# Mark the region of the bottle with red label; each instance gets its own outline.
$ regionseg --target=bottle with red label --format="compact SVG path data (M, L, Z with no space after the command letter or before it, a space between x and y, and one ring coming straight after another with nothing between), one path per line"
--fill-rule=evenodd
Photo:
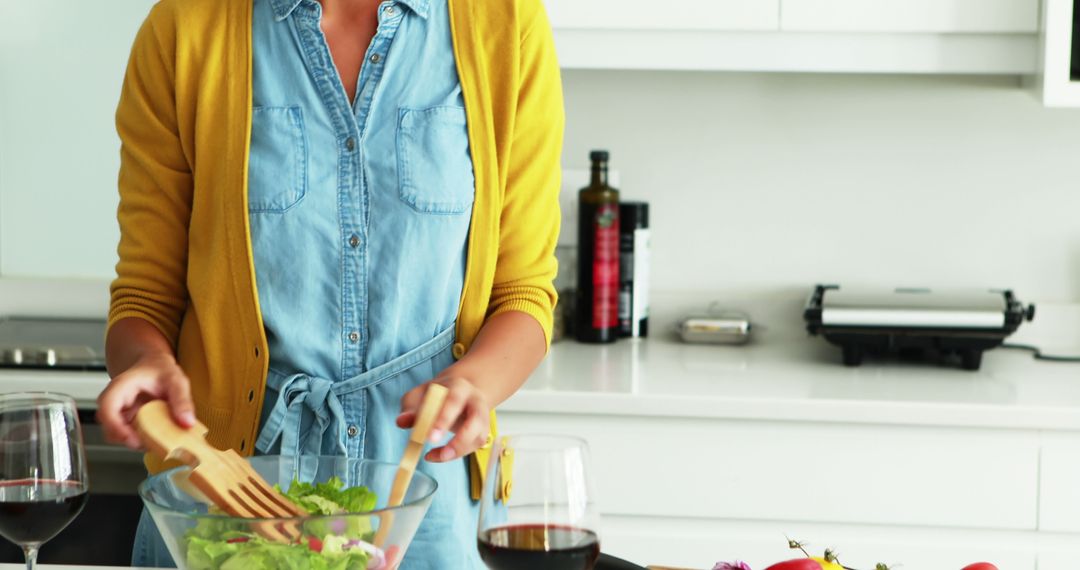
M619 337L619 294L620 278L619 271L620 253L619 192L608 184L608 167L609 155L607 151L596 150L591 152L591 183L579 192L578 275L578 293L576 305L575 334L578 341L599 343L613 342Z

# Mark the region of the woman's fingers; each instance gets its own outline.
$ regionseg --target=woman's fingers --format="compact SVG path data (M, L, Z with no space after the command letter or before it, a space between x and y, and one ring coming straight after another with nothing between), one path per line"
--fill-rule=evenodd
M131 449L138 449L142 442L131 425L131 419L141 402L139 397L142 393L154 393L154 381L139 374L117 376L98 398L97 418L102 427L107 441L123 444Z
M448 394L432 426L429 436L429 441L436 444L441 443L449 431L455 434L447 444L430 450L425 456L428 461L437 462L449 461L471 453L482 446L489 432L490 420L490 409L483 396L472 383L464 378L451 378L437 381L448 389ZM416 416L430 383L426 383L411 390L403 396L401 401L402 411L396 418L396 425L407 430L415 424Z
M449 461L467 455L482 446L489 432L490 420L488 410L482 399L478 396L469 400L464 409L464 414L457 420L458 425L455 430L454 436L446 445L430 450L426 457L429 461L440 462Z
M108 442L120 443L132 449L141 449L142 442L133 426L134 419L141 406L150 400L163 399L167 401L176 421L183 427L191 427L195 422L194 406L190 393L190 383L179 369L165 369L154 366L145 366L134 368L114 378L99 397L97 417Z
M411 428L415 421L416 414L412 411L405 411L400 414L396 419L396 425L401 428L406 429Z
M169 378L167 387L168 403L174 418L180 426L187 428L192 427L196 421L194 410L194 405L191 397L190 388L190 383L186 377L176 375Z
M485 414L477 413L470 413L469 417L462 423L461 427L450 441L444 446L430 450L426 457L429 461L438 462L449 461L470 454L482 446L488 432L488 422L484 420Z
M432 425L432 431L429 439L433 444L441 441L446 432L455 430L459 421L471 399L477 397L475 387L465 379L455 378L443 384L449 389L443 406Z

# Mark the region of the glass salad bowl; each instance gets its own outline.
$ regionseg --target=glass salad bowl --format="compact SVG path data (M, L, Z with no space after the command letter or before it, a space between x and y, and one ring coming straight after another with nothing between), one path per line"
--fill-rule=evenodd
M437 487L436 480L420 472L415 473L400 507L385 508L397 468L396 464L341 457L288 456L262 456L249 459L252 467L272 485L279 485L282 491L311 514L304 517L273 519L253 519L228 516L210 506L187 481L188 467L171 469L149 477L139 486L139 494L158 528L178 568L189 570L275 569L392 570L399 564L429 507ZM390 525L380 546L375 545L379 525ZM291 540L286 542L279 533L266 533L268 527L287 530Z

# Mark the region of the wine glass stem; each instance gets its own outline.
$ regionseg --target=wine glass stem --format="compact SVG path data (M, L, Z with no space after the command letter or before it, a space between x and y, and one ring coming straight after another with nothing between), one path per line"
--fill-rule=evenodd
M37 556L38 552L38 548L35 546L24 546L24 551L26 563L27 570L34 570Z

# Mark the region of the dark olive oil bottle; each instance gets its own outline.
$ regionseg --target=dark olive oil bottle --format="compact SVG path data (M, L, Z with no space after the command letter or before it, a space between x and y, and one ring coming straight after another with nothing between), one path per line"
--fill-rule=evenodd
M1073 22L1071 40L1071 54L1070 77L1071 81L1080 81L1080 0L1073 0Z
M581 189L579 194L578 271L578 294L576 306L575 336L579 341L596 343L613 342L618 338L619 323L618 314L619 292L619 244L620 234L619 211L619 192L608 184L608 152L598 150L590 152L591 168L591 181L588 187Z

